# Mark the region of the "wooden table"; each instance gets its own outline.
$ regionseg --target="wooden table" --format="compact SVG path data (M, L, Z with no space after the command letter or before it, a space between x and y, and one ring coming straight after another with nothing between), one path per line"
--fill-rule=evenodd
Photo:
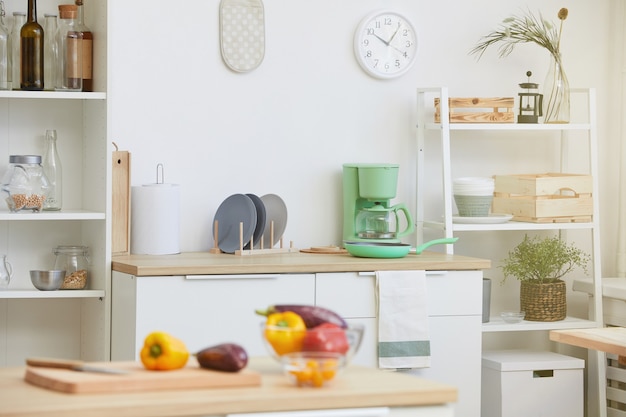
M0 368L0 416L23 417L109 417L222 416L235 413L280 412L299 410L328 410L337 409L390 407L390 416L408 409L411 414L426 417L449 417L453 415L451 403L457 400L457 389L449 385L433 382L399 373L355 366L349 367L328 386L323 388L299 388L287 380L277 362L267 358L252 358L248 368L261 373L262 381L261 386L230 388L186 389L137 392L90 394L68 394L41 388L24 382L25 367Z
M606 327L602 328L575 329L569 330L554 330L550 331L550 340L579 347L601 351L618 355L618 360L620 364L626 364L626 328L620 327Z

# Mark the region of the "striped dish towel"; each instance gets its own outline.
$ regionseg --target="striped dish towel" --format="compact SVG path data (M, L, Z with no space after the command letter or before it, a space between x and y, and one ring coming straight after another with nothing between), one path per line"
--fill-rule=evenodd
M377 279L378 327L378 346L379 368L390 369L406 369L430 367L430 339L429 335L426 278L425 271L381 271L376 273Z

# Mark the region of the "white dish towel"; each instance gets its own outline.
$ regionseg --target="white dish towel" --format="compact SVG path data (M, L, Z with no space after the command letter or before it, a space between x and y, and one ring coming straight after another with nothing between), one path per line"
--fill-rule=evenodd
M377 279L378 325L378 346L379 368L392 369L405 369L430 367L430 341L428 321L428 311L426 281L425 271L381 271L376 273Z

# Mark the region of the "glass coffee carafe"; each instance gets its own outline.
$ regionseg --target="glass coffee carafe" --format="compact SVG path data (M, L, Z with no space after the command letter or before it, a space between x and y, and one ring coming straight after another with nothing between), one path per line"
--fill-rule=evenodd
M357 213L356 222L357 237L365 239L397 239L410 234L412 230L409 211L405 204L400 203L390 207L386 207L381 203L376 203L370 207L363 208ZM402 226L404 222L405 228L401 231L399 230ZM399 216L399 212L403 214L404 220Z

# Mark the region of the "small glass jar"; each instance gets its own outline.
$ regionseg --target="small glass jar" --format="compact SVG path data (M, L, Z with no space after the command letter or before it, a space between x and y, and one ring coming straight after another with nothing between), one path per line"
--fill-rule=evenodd
M10 211L15 212L23 210L31 210L36 213L41 211L49 189L49 184L41 166L41 155L11 155L9 159L10 164L2 183L2 190L8 195L6 198L7 205Z
M89 264L88 247L84 246L58 246L52 251L56 256L54 270L65 270L65 280L59 289L83 289L86 287L89 273Z

